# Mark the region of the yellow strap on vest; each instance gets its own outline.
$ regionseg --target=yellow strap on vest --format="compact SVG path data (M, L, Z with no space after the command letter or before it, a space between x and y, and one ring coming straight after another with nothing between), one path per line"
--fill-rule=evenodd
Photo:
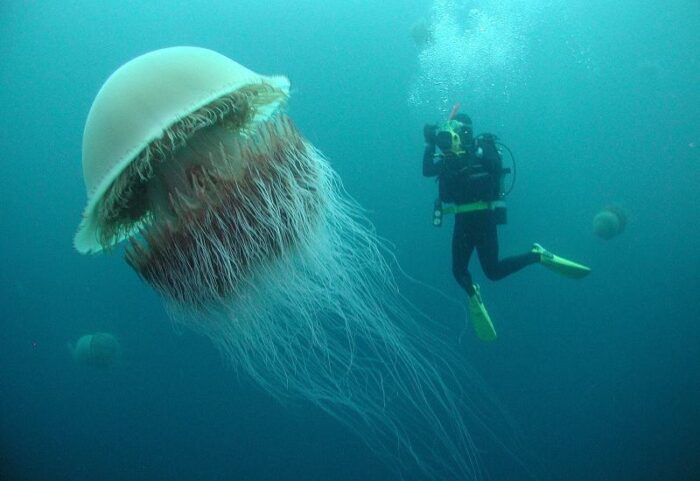
M483 201L478 201L472 203L446 206L442 208L443 215L466 213L483 210L494 210L498 208L505 208L505 201L495 201L491 202Z

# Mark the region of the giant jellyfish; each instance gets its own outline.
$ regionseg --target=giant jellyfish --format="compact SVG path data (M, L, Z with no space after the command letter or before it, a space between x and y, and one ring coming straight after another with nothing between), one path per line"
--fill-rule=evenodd
M74 244L81 253L93 253L125 245L125 260L144 281L159 293L172 319L210 338L227 360L277 398L305 398L341 421L404 476L437 479L479 479L480 467L465 415L478 412L465 400L474 398L459 387L473 378L454 373L462 368L449 363L449 350L425 325L426 319L400 295L384 249L357 205L348 197L325 157L303 137L285 111L290 82L283 76L262 76L215 52L196 47L174 47L151 52L129 61L110 76L93 101L84 129L82 166L89 199Z

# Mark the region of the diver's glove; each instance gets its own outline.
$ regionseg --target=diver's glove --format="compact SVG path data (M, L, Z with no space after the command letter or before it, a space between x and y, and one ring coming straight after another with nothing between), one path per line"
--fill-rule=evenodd
M423 129L424 137L426 144L434 146L436 144L437 138L436 132L437 130L437 125L433 124L426 124Z

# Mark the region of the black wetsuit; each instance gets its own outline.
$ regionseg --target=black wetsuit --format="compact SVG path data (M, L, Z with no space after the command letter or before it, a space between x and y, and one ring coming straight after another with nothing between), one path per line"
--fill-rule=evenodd
M439 176L441 200L459 205L482 201L494 201L498 195L500 180L501 159L493 142L485 142L483 137L478 137L474 146L465 153L458 156L451 153L435 156L435 144L427 144L423 159L423 175L429 177ZM455 278L462 288L471 296L475 293L473 282L468 267L472 253L476 247L482 269L487 278L495 281L503 278L531 264L539 262L539 256L531 252L499 260L499 248L497 226L499 222L496 211L491 208L469 212L456 214L452 242L452 271ZM480 172L475 177L466 174L474 164ZM481 154L475 163L476 150L481 146Z

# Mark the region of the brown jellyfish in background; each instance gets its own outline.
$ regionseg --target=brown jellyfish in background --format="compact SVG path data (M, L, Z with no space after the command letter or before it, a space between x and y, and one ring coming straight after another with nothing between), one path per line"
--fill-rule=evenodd
M615 206L607 206L598 213L595 216L593 220L593 232L599 237L605 240L610 240L623 232L626 226L627 221L627 217L623 210Z
M75 361L81 364L96 367L108 367L114 364L118 358L120 353L120 346L118 341L111 333L97 333L85 335L79 338L75 345L69 344L69 348Z
M110 76L100 90L89 112L83 138L83 171L89 200L75 240L75 248L83 254L111 250L124 240L126 261L137 274L162 296L171 319L209 337L228 361L277 398L305 398L348 426L402 473L417 472L430 479L478 479L481 467L463 416L484 412L470 404L480 383L449 358L451 350L426 326L426 318L401 297L381 244L368 221L342 188L339 179L322 154L302 136L284 110L290 84L284 76L262 76L214 51L193 47L174 47L151 52L129 61ZM463 396L464 382L470 382L471 396Z

